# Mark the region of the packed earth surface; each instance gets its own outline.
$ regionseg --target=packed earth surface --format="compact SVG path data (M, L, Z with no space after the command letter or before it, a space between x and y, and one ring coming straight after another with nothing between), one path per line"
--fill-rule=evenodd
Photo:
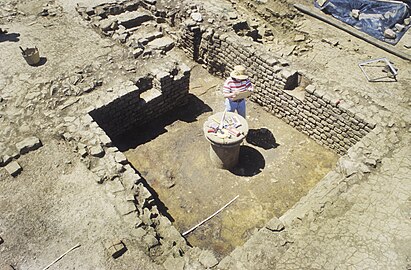
M379 47L296 9L294 4L304 5L315 14L321 14L310 1L274 0L206 0L90 0L74 1L52 0L3 0L0 4L0 233L0 269L382 269L411 269L411 55L411 31L407 32L396 46L381 43ZM256 91L247 101L247 119L250 130L241 146L238 165L229 170L216 168L210 160L210 144L204 136L203 126L208 117L224 110L223 84L234 65L244 64ZM367 67L368 75L384 77L376 82L369 82L358 64L385 57L399 73L393 77L385 64ZM31 66L21 52L28 48L38 48L39 62ZM187 234L183 234L225 205L223 210ZM397 54L383 50L388 47Z

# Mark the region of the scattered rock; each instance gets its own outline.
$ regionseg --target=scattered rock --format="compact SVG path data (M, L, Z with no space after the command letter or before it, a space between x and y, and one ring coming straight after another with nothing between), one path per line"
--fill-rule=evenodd
M143 237L143 240L146 245L147 245L148 249L150 249L154 247L159 244L159 242L157 238L150 234L148 234Z
M404 47L408 49L410 49L411 47L411 40L409 40L405 42Z
M5 166L6 171L12 176L15 177L19 174L22 170L21 166L15 161L13 161Z
M117 29L118 26L117 21L118 20L109 19L105 19L100 21L100 25L99 26L102 31L106 32L108 31Z
M202 22L203 20L201 13L197 12L193 12L192 14L191 12L191 17L194 21L198 22Z
M114 157L116 162L122 164L127 164L127 160L126 156L122 153L120 152L116 152Z
M90 151L90 155L94 156L95 157L99 157L99 158L103 157L105 153L103 148L99 145L91 147L89 151Z
M300 42L305 41L305 36L301 34L302 35L296 35L294 39L295 42Z
M404 25L408 26L409 24L410 26L411 21L411 17L404 19Z
M12 161L12 157L9 155L4 155L2 158L3 163L2 166L4 166L8 164Z
M42 145L41 141L36 137L29 137L16 144L16 147L20 154L25 154L29 152L37 149L41 147Z
M109 240L111 241L107 241L104 245L106 249L109 253L115 259L123 255L127 250L127 248L125 244L120 240L121 241L115 240L116 241Z
M355 19L359 19L360 14L360 10L354 9L350 12L350 16Z
M106 135L101 135L99 138L101 143L102 143L103 146L111 146L112 144L112 140Z
M128 29L139 26L144 22L148 21L153 19L153 17L149 14L145 12L135 11L131 12L126 12L121 14L117 16L118 24L123 26L127 29Z
M396 37L396 33L391 29L386 29L384 32L384 37L388 38L389 39L395 39Z
M156 0L145 0L143 1L149 4L154 5L156 4Z
M398 24L395 24L395 27L396 31L400 32L405 31L403 30L407 27L404 25L400 24L396 23Z
M218 262L216 258L212 252L208 250L203 250L200 255L199 258L200 263L207 268L211 268L218 264Z
M229 12L228 14L228 18L232 20L234 20L238 18L238 14L235 12Z
M285 228L283 224L279 219L275 217L269 221L265 227L270 230L274 232L278 232L284 230L284 228Z
M0 245L4 243L4 241L2 237L0 235Z
M157 39L156 39L149 44L150 48L154 50L158 50L166 52L170 50L174 47L175 44L173 39L169 37L165 37Z
M138 48L134 50L133 51L132 53L134 58L138 58L139 56L143 54L144 50L145 49L139 48Z

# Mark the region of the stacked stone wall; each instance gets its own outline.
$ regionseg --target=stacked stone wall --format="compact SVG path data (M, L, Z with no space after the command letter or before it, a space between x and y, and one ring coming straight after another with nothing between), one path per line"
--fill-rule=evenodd
M356 143L371 130L375 127L374 123L369 123L346 108L341 100L329 96L322 89L318 89L313 85L309 85L303 90L305 95L303 99L298 98L286 89L292 89L298 81L300 74L289 66L288 62L266 51L259 45L244 39L232 33L221 34L211 29L203 29L201 43L199 50L201 59L207 66L210 73L226 78L235 65L241 64L246 66L251 80L255 87L255 92L250 99L264 107L265 110L282 119L289 124L312 138L319 143L328 147L340 154L345 154L348 149ZM182 37L183 40L192 38L195 34L192 30L193 26L186 23L181 24L187 29L181 32L187 35ZM190 42L182 42L181 46L192 46ZM184 48L186 52L195 48Z
M116 97L109 97L106 102L97 108L93 109L90 114L94 119L107 133L111 138L122 134L137 126L140 126L150 121L175 108L186 104L188 96L190 73L190 69L184 65L178 70L176 69L170 72L160 71L152 77L152 88L148 89L141 89L135 85L127 88L123 93Z

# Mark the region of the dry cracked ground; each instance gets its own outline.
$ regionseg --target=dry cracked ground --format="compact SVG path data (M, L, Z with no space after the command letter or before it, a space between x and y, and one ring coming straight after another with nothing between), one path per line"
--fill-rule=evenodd
M331 26L299 13L286 1L184 1L187 6L201 5L211 12L232 14L233 10L250 17L262 35L262 43L272 52L285 58L306 77L355 104L370 119L377 123L376 128L342 156L335 154L268 113L256 104L248 102L248 117L253 133L242 147L242 171L230 172L208 168L208 145L201 133L202 124L212 112L223 110L220 92L223 79L208 74L202 66L187 58L179 48L135 60L126 47L98 34L75 10L78 1L3 0L0 4L0 28L9 32L0 36L0 153L1 163L14 158L23 170L14 178L4 167L0 169L0 269L42 269L72 247L81 244L49 268L58 269L235 269L411 269L411 130L411 64ZM174 225L180 233L208 216L236 195L241 195L238 201L188 237L189 251L173 259L156 259L155 251L146 250L148 239L143 237L131 217L122 215L123 203L116 194L118 186L111 182L102 184L88 168L93 165L82 162L76 147L64 140L59 132L62 124L73 121L72 115L97 102L99 95L110 93L120 85L150 70L176 59L192 67L190 89L193 99L189 105L128 134L115 138L114 142L157 193ZM359 62L380 57L388 57L399 70L398 82L368 83L358 67ZM38 46L42 57L40 66L33 67L26 64L18 47ZM21 156L13 146L27 138L40 138L42 147ZM113 239L124 239L128 251L114 260L104 244ZM407 33L396 48L408 54L411 34ZM83 0L81 6L93 7L108 1L102 0ZM265 7L277 11L270 20L263 20ZM147 24L145 28L159 30L159 25ZM359 160L364 161L369 167L357 167ZM164 29L174 38L175 29ZM257 10L247 5L255 2ZM196 247L213 252L202 252ZM342 174L344 179L335 181Z

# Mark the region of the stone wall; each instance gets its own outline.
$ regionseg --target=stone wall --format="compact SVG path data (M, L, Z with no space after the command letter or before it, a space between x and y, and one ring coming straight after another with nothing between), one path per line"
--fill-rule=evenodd
M108 97L107 100L91 111L90 114L93 118L106 132L110 137L122 134L134 127L142 125L150 121L175 108L186 104L188 95L190 75L190 68L184 65L174 67L174 68L168 71L156 71L156 73L140 79L146 83L139 85L131 85L126 88L116 96Z
M356 143L371 130L375 127L374 123L369 123L346 108L345 103L338 99L327 95L326 91L311 84L304 88L304 98L298 98L289 91L297 86L301 75L290 67L287 61L277 57L266 51L259 45L238 36L234 33L215 33L213 29L202 27L202 31L198 32L199 26L187 21L181 24L183 29L181 39L185 41L179 43L190 56L198 55L197 61L205 62L210 73L226 78L234 65L241 64L247 67L248 72L255 87L255 93L250 99L264 107L269 112L282 119L289 124L312 138L319 143L325 145L340 154L345 154L348 149ZM192 47L194 38L201 41L200 47ZM202 33L202 38L197 37Z

